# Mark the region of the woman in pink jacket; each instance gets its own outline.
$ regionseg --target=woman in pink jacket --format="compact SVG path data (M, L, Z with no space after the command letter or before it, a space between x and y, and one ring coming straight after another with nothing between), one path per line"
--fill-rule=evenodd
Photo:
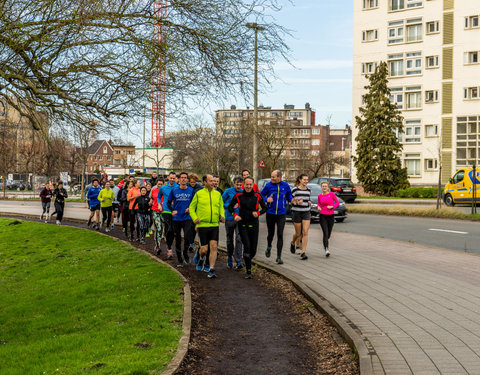
M330 187L328 182L324 181L321 183L322 193L318 197L317 209L320 211L320 225L322 229L323 233L323 243L325 251L325 256L328 257L330 256L330 252L328 246L328 242L333 228L334 222L334 210L339 206L339 202L337 197L334 193L330 191Z

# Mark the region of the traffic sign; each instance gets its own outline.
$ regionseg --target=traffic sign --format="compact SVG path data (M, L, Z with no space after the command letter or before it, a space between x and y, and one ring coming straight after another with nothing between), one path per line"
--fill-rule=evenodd
M261 160L259 164L259 168L265 168L265 164L263 160Z

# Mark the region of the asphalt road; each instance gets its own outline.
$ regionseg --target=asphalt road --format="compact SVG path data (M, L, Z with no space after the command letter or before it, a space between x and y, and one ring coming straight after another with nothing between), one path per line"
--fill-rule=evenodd
M480 253L480 223L467 221L426 218L391 216L372 215L356 214L350 214L344 223L336 223L334 227L334 231L367 235L402 241L404 241L468 252L476 253Z

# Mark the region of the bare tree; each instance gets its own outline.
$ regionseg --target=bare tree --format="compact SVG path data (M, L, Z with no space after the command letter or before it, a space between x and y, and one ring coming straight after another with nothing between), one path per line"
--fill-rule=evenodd
M341 165L345 164L345 158L341 156L336 156L333 152L328 150L324 150L317 154L313 154L309 160L308 170L313 176L313 178L321 176L328 175L334 170L336 165Z
M266 172L268 173L276 169L280 169L285 166L286 159L285 154L289 142L290 130L290 126L281 124L274 122L275 123L261 125L258 127L257 136L259 140L259 155L267 162Z

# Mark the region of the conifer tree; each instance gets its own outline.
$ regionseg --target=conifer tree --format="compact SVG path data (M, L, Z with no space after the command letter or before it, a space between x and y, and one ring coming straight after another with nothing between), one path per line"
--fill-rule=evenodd
M388 70L386 62L381 62L374 73L368 77L370 83L364 88L368 91L363 97L364 104L360 109L360 116L355 117L358 134L355 139L357 141L356 154L353 158L357 173L357 177L366 192L392 196L398 189L409 187L406 168L402 168L400 156L402 151L402 146L398 139L397 134L403 134L403 117L395 105L390 102L390 90L388 86Z

